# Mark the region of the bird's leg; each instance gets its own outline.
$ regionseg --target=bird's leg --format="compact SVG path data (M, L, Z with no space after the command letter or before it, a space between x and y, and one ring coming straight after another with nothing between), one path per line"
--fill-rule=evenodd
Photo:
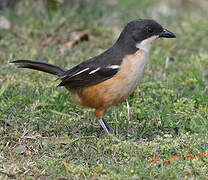
M106 109L104 108L99 108L95 110L96 117L97 117L100 124L104 130L107 134L113 134L115 137L115 135L114 131L110 125L108 125L108 123L103 119L105 118L103 118L106 112Z
M105 118L102 118L98 120L100 124L104 130L107 134L113 134L115 136L114 130L112 128L104 119Z

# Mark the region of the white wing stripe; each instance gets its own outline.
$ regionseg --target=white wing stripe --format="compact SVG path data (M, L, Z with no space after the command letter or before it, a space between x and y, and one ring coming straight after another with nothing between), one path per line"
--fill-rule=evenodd
M99 67L96 69L91 71L89 74L92 74L100 70L100 67Z
M119 69L121 67L118 65L109 65L111 66L107 66L107 68L115 69Z
M72 77L82 73L90 69L91 68L86 68L74 74Z
M106 68L114 69L118 69L121 67L118 65L108 65L110 66L106 66ZM90 69L91 68L86 68L78 72L71 76L72 77L73 77L82 73ZM96 68L96 69L89 72L89 74L92 74L100 70L102 68L100 67Z

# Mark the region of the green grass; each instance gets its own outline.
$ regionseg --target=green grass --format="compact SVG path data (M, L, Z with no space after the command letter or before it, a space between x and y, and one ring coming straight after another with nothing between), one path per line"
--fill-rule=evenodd
M161 0L147 1L129 1L121 0L114 4L90 2L87 8L82 8L86 6L85 0L80 6L74 5L61 5L52 9L43 7L42 3L25 0L20 8L9 9L4 15L12 22L12 28L8 30L0 29L0 149L0 179L10 178L29 179L156 179L207 179L208 174L208 48L208 31L207 10L194 5L182 7L176 5L170 9L168 14L161 13L158 6L166 1ZM129 21L138 18L153 18L176 34L176 39L159 40L153 47L149 64L144 77L137 90L122 104L109 110L105 118L111 124L118 134L118 138L104 135L94 115L93 110L81 107L73 103L71 96L65 88L56 88L57 84L56 77L40 72L12 67L8 62L15 59L38 59L70 68L79 63L102 52L114 43L117 37L116 32L121 30L124 25ZM84 41L62 54L59 50L59 44L66 42L71 32L89 29L92 41ZM48 47L41 44L51 37L55 39ZM183 156L182 160L178 160L176 156ZM168 161L167 156L172 157L172 161ZM165 65L169 57L169 64ZM19 10L21 15L16 15ZM186 159L191 154L190 160ZM197 154L201 154L196 160ZM153 157L159 161L154 161ZM64 22L63 26L59 26ZM203 154L207 154L206 158Z

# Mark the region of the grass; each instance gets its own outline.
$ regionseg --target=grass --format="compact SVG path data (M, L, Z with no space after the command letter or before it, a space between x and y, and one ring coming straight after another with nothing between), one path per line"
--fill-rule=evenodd
M85 1L78 7L76 3L72 6L65 5L66 10L62 4L56 9L44 8L40 1L33 2L25 0L21 6L9 10L4 14L11 22L12 28L7 30L0 29L0 125L0 179L12 178L27 179L175 179L206 179L208 175L208 91L208 51L207 11L202 8L192 5L183 7L176 5L166 13L160 10L161 3L168 4L160 0L138 2L121 0L114 4L90 2L87 8L83 8ZM56 88L57 82L54 76L35 71L14 68L8 62L14 59L38 59L70 68L82 61L101 53L115 42L118 33L127 22L136 18L154 18L177 35L177 40L161 40L155 43L151 52L150 62L143 79L137 90L129 97L127 101L109 111L106 116L107 120L119 134L117 138L110 136L106 136L100 128L92 110L78 106L72 102L71 95L63 88ZM60 53L58 45L67 41L70 32L90 29L91 41L83 41L64 53ZM55 39L51 44L43 45L50 37Z

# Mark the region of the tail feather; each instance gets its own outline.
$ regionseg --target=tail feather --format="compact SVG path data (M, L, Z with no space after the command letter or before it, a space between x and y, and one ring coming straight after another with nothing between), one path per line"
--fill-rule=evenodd
M13 63L18 66L16 67L22 68L26 68L33 69L41 71L52 74L59 76L60 76L67 70L63 68L56 65L54 65L43 62L31 60L16 60L9 63Z

